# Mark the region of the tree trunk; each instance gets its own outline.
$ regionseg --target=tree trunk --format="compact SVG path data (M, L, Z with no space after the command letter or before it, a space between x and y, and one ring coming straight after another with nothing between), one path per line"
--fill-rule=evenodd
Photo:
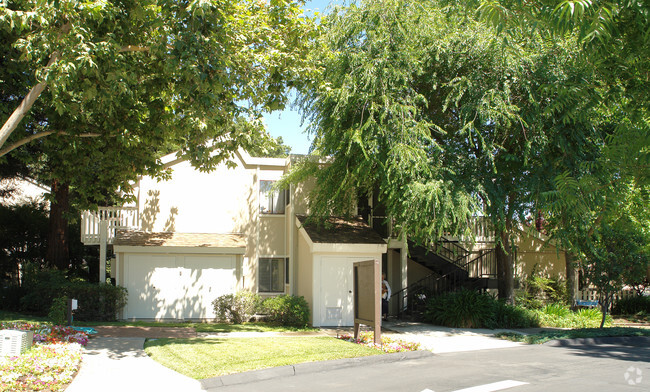
M47 261L49 265L66 272L70 266L70 262L68 240L68 222L66 214L69 212L69 185L60 183L56 178L52 183L51 190L53 197L50 208L49 229L47 255Z
M603 328L605 323L608 310L610 301L610 296L611 295L607 294L602 297L601 299L601 308L602 316L601 323L599 328Z
M573 254L569 252L565 252L566 268L566 285L568 297L567 298L570 307L575 310L576 299L577 289L578 291L577 282L578 282L576 274L575 258Z
M500 239L497 243L496 251L498 287L498 298L503 299L510 304L514 304L514 277L512 251L509 247L509 235L507 230L498 234Z

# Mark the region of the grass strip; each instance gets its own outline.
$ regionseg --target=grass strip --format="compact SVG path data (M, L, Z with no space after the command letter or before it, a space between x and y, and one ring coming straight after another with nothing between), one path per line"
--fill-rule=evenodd
M544 331L534 334L530 334L526 335L512 332L501 332L494 335L499 338L516 342L521 342L531 344L541 344L551 340L563 339L586 338L609 337L640 336L650 336L650 329L621 327L613 327L609 328L587 328L564 330Z
M223 332L275 332L316 331L319 329L311 328L301 328L278 326L263 322L255 322L240 324L188 322L168 322L124 321L97 321L87 322L74 320L73 325L78 326L125 326L148 327L188 327L193 328L198 332L218 333ZM0 311L0 322L45 322L49 320L45 317L41 317L6 311Z
M359 357L384 354L382 351L330 337L259 337L255 338L204 338L182 339L164 339L148 340L145 344L145 350L149 356L163 365L180 373L195 379L201 379L253 370L317 361Z

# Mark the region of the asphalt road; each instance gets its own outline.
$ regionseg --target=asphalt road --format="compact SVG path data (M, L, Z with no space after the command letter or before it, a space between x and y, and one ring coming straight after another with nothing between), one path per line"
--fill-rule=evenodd
M618 338L584 339L551 342L543 345L520 346L511 348L440 354L426 358L356 367L277 378L263 381L217 388L220 392L248 391L281 392L293 391L328 392L338 391L443 392L461 391L466 392L483 392L505 390L513 392L548 391L650 391L650 337Z

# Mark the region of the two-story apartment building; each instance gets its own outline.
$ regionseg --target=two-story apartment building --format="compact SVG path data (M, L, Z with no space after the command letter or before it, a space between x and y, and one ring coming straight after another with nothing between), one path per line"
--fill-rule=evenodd
M202 172L172 155L164 157L164 163L172 169L170 179L160 180L145 176L140 179L135 188L137 201L134 206L102 208L97 212L85 212L82 221L82 241L88 245L107 243L116 255L110 271L116 284L128 288L128 302L121 316L126 319L212 319L214 315L211 303L217 296L239 290L249 290L264 296L291 294L304 296L311 306L313 326L331 326L352 325L352 262L360 260L383 259L391 264L406 262L397 256L387 261L388 243L361 220L349 222L334 218L327 226L304 225L308 211L305 186L293 186L285 190L274 190L273 185L291 166L291 158L255 158L240 150L234 157L235 168L228 168L224 163L212 172ZM106 230L102 236L100 222L105 222ZM393 241L391 246L399 249L403 244Z
M171 176L164 180L143 176L135 186L136 204L128 206L101 208L95 212L84 212L82 219L82 241L87 245L100 245L104 254L107 244L115 255L110 270L116 284L128 288L128 302L121 317L126 319L187 320L208 320L214 317L212 302L218 296L240 290L252 291L264 296L287 294L304 296L310 305L312 325L317 326L353 326L352 262L379 259L395 295L391 300L391 313L396 314L407 307L409 291L404 289L425 279L439 286L461 276L470 287L481 289L493 287L496 273L491 233L479 219L475 230L477 241L472 248L463 248L462 241L439 241L430 249L420 249L404 240L395 238L377 200L362 201L357 208L364 219L348 221L332 217L326 225L316 226L307 222L309 184L293 185L288 189L278 190L273 186L291 167L294 158L253 158L243 150L234 155L234 168L221 164L212 172L201 171L171 154L162 159L171 170ZM524 276L535 264L548 275L562 275L565 265L564 254L548 244L542 236L521 232L517 239L518 250L515 268L517 275Z

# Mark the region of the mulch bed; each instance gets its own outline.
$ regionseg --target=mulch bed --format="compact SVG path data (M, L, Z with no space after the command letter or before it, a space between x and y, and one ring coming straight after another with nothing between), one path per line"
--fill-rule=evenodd
M193 328L187 327L151 327L129 326L96 326L92 327L97 331L96 337L126 337L149 338L193 338L197 337L197 333Z

